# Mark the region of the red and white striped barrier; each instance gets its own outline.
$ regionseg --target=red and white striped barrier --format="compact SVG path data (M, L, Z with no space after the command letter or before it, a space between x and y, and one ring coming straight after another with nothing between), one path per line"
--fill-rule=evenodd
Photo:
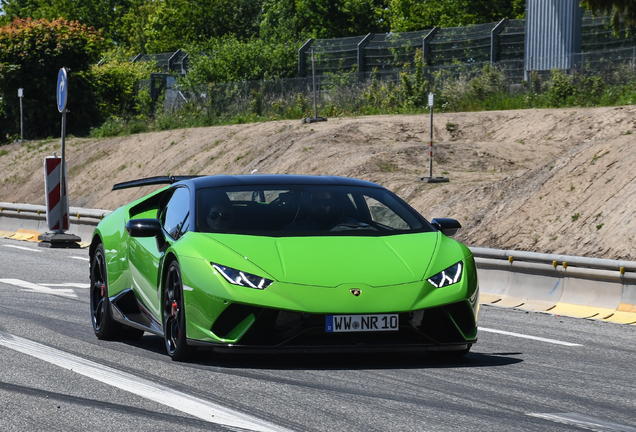
M65 231L69 229L69 213L67 192L66 183L66 171L64 174L64 180L63 197L60 193L60 172L61 158L57 157L46 157L44 163L45 174L46 206L46 218L49 229L56 231Z

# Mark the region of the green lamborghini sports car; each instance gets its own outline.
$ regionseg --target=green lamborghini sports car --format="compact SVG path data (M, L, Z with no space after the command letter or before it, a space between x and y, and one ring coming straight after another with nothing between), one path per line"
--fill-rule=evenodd
M111 213L96 227L90 248L90 304L93 330L99 339L135 339L148 332L164 337L168 354L175 360L188 359L198 347L221 352L341 352L426 351L452 356L465 355L477 338L478 284L474 260L468 248L451 238L461 226L453 218L428 221L388 189L374 183L350 178L327 176L267 175L226 176L217 175L196 177L156 177L117 184L113 189L159 184L168 185Z

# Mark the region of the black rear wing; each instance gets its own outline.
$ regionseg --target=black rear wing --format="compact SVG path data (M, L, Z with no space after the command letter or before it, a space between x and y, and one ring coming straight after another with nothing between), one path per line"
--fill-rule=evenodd
M179 181L192 179L201 176L156 176L142 179L138 179L125 182L117 183L112 187L112 191L124 189L129 188L140 187L144 186L166 184L172 184Z

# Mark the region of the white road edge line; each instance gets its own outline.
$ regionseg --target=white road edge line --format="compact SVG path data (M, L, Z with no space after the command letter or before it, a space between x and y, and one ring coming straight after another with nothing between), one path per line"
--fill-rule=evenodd
M35 252L42 252L42 250L40 249L38 249L27 247L15 245L10 245L6 244L3 246L23 250L25 250Z
M608 431L631 432L636 432L636 428L606 421L581 414L575 413L528 413L527 415L555 422L579 427L595 431L603 432Z
M8 284L22 288L27 291L56 295L73 298L78 298L73 289L68 288L50 288L39 284L33 283L28 282L17 279L0 279L0 283Z
M572 343L563 341L533 336L516 333L499 330L481 327L477 327L479 331L494 333L500 334L522 338L540 341L550 343L562 345L567 346L583 346L580 344Z
M152 382L128 373L96 363L33 341L0 331L0 345L12 349L106 384L151 400L188 414L192 416L212 423L254 431L265 432L291 432L290 430L246 414L175 390Z
M90 259L86 257L72 256L69 258L80 260L86 261L90 261Z
M86 289L90 288L90 284L84 283L62 283L56 284L42 283L37 284L40 285L48 287L70 287L77 288Z

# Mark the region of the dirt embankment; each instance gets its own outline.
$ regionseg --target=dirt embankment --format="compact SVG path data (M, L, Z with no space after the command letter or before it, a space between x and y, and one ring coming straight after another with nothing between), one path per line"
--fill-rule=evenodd
M112 209L153 190L149 187L110 192L113 183L150 176L169 174L248 174L255 170L262 173L328 174L356 177L380 183L399 194L426 217L454 217L465 226L457 238L469 245L635 260L636 210L636 107L590 108L442 114L435 116L434 133L435 147L434 176L449 176L450 183L425 184L419 178L428 175L429 116L383 116L331 119L327 122L304 125L297 121L285 121L158 132L111 139L67 139L67 155L71 206ZM59 139L0 147L0 201L44 204L43 158L60 149Z

